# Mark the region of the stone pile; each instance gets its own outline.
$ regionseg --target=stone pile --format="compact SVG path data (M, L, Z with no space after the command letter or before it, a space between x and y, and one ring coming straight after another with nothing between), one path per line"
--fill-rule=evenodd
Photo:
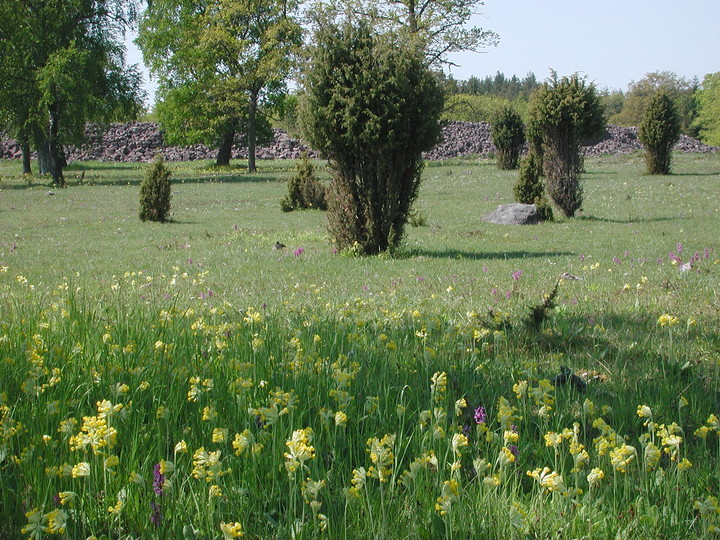
M203 159L215 159L217 150L201 145L181 147L165 145L158 123L139 122L123 124L112 124L102 127L88 126L85 143L78 148L69 147L67 157L70 162L92 160L103 161L150 162L159 151L167 161L189 161ZM426 160L439 160L470 156L487 157L495 151L489 123L451 122L444 127L442 140L434 149L424 154ZM595 144L585 147L585 153L589 156L628 154L642 150L635 127L607 126L606 134ZM306 150L312 158L316 156L302 141L292 138L282 130L274 129L274 140L271 144L257 148L255 156L259 159L296 159ZM682 136L676 147L678 151L693 153L718 152L718 147L708 146L693 138ZM21 157L21 149L17 143L0 134L0 159L15 159ZM237 143L232 152L233 159L247 158L247 148Z

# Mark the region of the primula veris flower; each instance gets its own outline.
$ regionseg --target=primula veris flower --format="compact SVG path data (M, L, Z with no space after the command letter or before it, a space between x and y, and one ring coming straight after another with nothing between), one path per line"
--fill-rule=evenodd
M221 522L220 529L223 535L223 540L229 540L240 537L244 536L243 528L241 523L237 522L233 522L229 523Z
M592 487L600 482L605 476L603 470L599 468L593 468L587 476L587 480L591 488Z
M672 315L668 314L662 314L658 319L657 324L661 326L666 327L664 326L671 327L676 325L680 322L678 318Z
M90 464L87 462L82 462L72 467L72 477L75 478L81 477L85 477L90 475Z

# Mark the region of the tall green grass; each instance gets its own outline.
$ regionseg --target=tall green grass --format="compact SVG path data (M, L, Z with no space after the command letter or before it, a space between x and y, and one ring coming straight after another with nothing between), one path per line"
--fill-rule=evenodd
M585 213L578 218L526 228L482 224L480 217L509 199L515 174L497 171L492 163L472 160L428 166L418 208L429 225L408 230L407 247L395 257L355 258L332 253L320 212L281 213L280 204L292 164L272 163L255 178L194 163L175 166L174 223L142 225L137 218L139 168L89 164L84 184L53 192L12 175L16 164L2 164L0 266L0 536L223 538L244 532L247 538L509 538L542 537L639 538L709 536L718 528L720 374L718 212L713 206L720 168L717 156L677 156L675 176L659 178L642 175L642 157L588 159ZM587 385L560 383L561 366L568 366Z

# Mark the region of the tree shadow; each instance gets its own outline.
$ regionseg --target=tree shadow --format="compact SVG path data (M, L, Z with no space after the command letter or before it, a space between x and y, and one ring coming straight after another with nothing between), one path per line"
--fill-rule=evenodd
M666 217L646 218L624 219L617 219L600 217L589 215L583 215L581 216L575 216L574 220L583 221L597 222L622 224L643 223L647 223L671 221L682 219L687 219L689 218L675 217Z
M444 250L429 250L421 248L407 250L406 255L408 258L417 257L477 260L500 260L538 258L569 256L574 254L571 252L539 252L519 251L497 252L471 252L449 248Z

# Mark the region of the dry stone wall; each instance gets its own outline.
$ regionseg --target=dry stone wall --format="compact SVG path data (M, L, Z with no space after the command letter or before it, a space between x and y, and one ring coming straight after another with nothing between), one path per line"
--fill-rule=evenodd
M70 147L67 152L68 161L150 162L158 152L168 161L187 161L216 158L216 150L200 145L181 147L165 145L160 127L157 123L139 122L104 126L88 126L85 143L78 148ZM444 127L442 140L434 149L424 154L427 160L440 160L477 155L485 158L494 152L489 123L451 122ZM635 127L607 126L605 135L593 145L585 147L585 154L591 156L627 154L642 150ZM260 159L296 159L306 150L312 157L317 156L301 141L291 137L282 130L275 129L273 143L257 148L256 156ZM682 136L676 147L678 151L697 153L718 152L718 147L708 146L693 138ZM16 142L0 134L0 159L21 158L21 149ZM233 149L232 158L237 159L247 158L247 148L237 144Z

